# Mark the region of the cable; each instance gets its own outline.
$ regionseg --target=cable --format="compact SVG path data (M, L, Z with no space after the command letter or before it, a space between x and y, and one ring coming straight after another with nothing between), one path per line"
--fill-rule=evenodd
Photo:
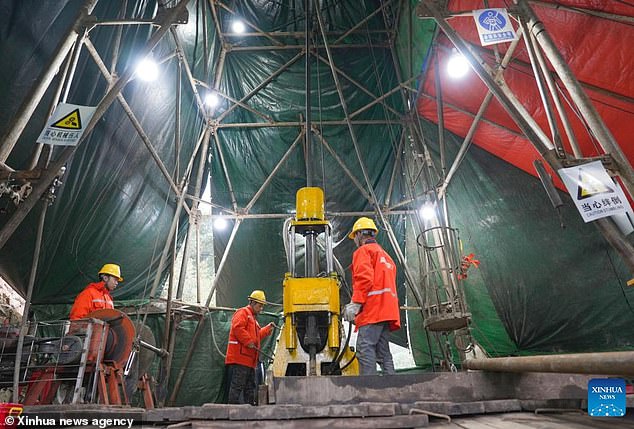
M210 332L211 338L215 348L219 355L220 355L224 358L226 358L226 354L221 351L216 341L215 336L213 324L212 315L210 311L209 313L207 313L209 316Z

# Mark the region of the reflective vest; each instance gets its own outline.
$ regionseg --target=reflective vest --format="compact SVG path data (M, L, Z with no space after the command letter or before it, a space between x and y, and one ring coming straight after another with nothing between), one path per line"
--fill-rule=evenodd
M396 265L390 256L375 241L368 241L353 253L352 274L353 290L352 301L363 305L355 320L356 327L383 322L389 322L390 330L396 330L400 328L400 315L398 298L396 290Z
M261 339L271 334L272 326L267 326L262 329L256 319L256 315L250 305L237 310L232 318L226 355L225 364L238 364L252 368L256 367L258 360L258 350L247 347L248 344L253 343L257 349L260 348Z
M90 313L95 310L104 309L114 309L114 304L109 292L103 281L95 283L90 283L76 298L70 312L69 319L73 320L85 318Z

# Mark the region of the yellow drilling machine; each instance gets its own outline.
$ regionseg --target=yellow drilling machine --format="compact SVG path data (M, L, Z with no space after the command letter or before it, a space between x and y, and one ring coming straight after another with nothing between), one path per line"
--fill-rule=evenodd
M323 189L316 187L306 187L298 190L296 197L296 217L287 220L284 226L284 241L289 271L286 273L283 285L283 306L284 324L278 342L273 365L273 376L340 375L358 375L358 363L352 350L348 344L340 314L340 281L334 267L332 228L329 221L325 219L324 196ZM304 275L299 275L301 254L303 254Z

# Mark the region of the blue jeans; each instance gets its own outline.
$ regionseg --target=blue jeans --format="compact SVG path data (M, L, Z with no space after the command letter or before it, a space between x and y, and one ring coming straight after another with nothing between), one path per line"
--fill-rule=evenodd
M382 322L380 323L367 325L359 327L357 342L357 357L359 361L360 369L360 375L377 375L376 365L378 362L384 373L395 374L395 370L391 353L389 349L389 343L388 339L389 333L389 322Z

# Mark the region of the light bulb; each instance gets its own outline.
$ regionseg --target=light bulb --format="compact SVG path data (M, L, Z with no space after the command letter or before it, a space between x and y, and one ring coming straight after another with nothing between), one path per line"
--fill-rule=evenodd
M223 217L219 217L215 219L214 224L214 228L218 230L224 230L227 226L227 220Z
M233 32L235 33L239 33L240 34L245 32L246 28L243 22L239 20L237 20L233 22L231 27Z
M468 73L470 66L467 60L463 55L456 52L451 57L447 63L447 72L450 77L457 79L464 77Z
M153 59L149 58L145 58L139 62L136 67L136 76L140 79L147 82L153 81L157 79L159 74L158 67L156 63Z
M436 215L435 205L434 204L430 202L426 202L421 208L419 212L421 217L425 220L432 220Z
M220 102L220 98L216 92L209 92L205 97L205 104L210 107L214 107L218 106Z

